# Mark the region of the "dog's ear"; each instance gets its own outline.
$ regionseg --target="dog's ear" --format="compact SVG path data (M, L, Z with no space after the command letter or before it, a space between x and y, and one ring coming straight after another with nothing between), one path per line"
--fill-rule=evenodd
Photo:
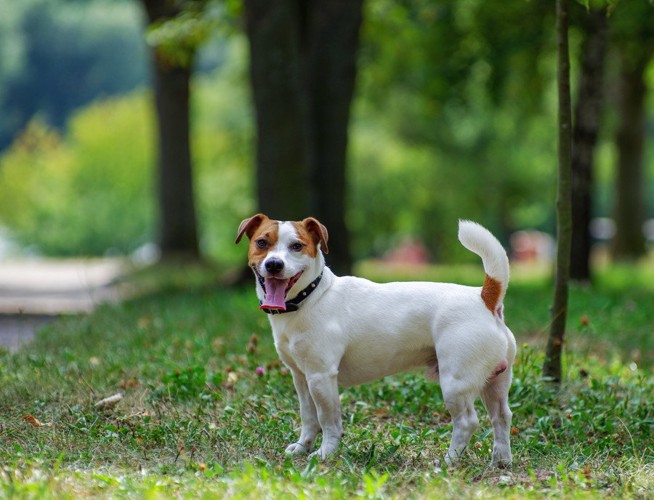
M316 241L320 243L322 252L325 254L329 254L328 241L328 233L327 228L316 219L311 217L305 219L301 222L305 227L309 233L313 235Z
M246 234L250 239L256 230L267 217L266 215L260 213L248 218L243 220L239 226L235 243L238 244L242 238L243 234Z

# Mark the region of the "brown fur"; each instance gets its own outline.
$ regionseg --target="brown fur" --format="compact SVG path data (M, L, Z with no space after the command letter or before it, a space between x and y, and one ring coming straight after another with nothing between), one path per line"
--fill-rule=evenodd
M257 214L242 221L239 227L236 240L237 244L241 239L244 233L250 240L248 252L248 261L250 266L258 263L266 257L269 248L273 247L277 243L278 237L278 222L270 219L266 216L262 214ZM256 241L263 238L268 242L267 248L261 249L256 245Z
M310 257L315 258L318 251L318 243L324 254L328 254L328 248L327 244L328 236L327 230L317 219L310 217L298 222L293 222L294 225L299 238L306 246L307 253Z
M277 222L266 218L256 229L250 238L250 243L248 251L248 260L250 265L257 264L266 258L270 249L276 245L278 240L278 230L279 226ZM264 239L268 242L268 246L264 249L259 248L255 242L260 239Z
M487 308L494 314L498 305L499 297L501 293L501 283L490 276L486 275L481 294L482 299Z

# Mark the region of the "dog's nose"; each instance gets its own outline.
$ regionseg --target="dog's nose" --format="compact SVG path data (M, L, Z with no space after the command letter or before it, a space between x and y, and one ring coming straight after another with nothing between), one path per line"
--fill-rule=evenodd
M271 258L265 262L265 267L268 272L272 273L276 273L281 272L284 268L284 264L283 260L276 258Z

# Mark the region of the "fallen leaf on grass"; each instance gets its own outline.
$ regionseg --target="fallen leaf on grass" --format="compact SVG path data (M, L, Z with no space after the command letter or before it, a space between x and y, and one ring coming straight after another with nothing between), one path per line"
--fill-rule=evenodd
M98 409L111 408L115 406L119 402L123 399L123 393L119 393L103 399L95 403L95 408Z
M138 387L142 384L141 383L138 379L134 378L128 378L130 379L125 379L121 380L120 384L119 384L122 389L133 388Z
M32 426L37 427L50 426L53 424L49 423L43 423L41 422L36 418L32 415L24 415L23 420L31 424Z

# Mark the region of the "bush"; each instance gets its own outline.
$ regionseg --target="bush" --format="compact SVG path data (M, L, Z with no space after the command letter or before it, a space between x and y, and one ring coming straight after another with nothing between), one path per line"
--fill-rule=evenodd
M150 238L153 214L152 199L152 150L150 137L152 133L152 115L146 104L144 91L126 97L97 102L76 114L71 121L67 135L63 137L37 119L33 120L0 161L0 220L10 228L20 244L29 246L46 255L100 255L108 251L129 252Z
M79 255L95 256L110 253L126 254L154 238L156 212L154 158L154 116L149 92L141 90L125 96L97 101L73 115L63 136L36 118L0 160L0 224L6 225L20 244L43 254L56 256ZM197 203L201 230L201 242L204 252L229 263L239 262L242 254L233 244L235 223L252 210L250 162L250 114L239 67L228 66L214 75L199 77L194 81L195 98L193 102L193 147Z

